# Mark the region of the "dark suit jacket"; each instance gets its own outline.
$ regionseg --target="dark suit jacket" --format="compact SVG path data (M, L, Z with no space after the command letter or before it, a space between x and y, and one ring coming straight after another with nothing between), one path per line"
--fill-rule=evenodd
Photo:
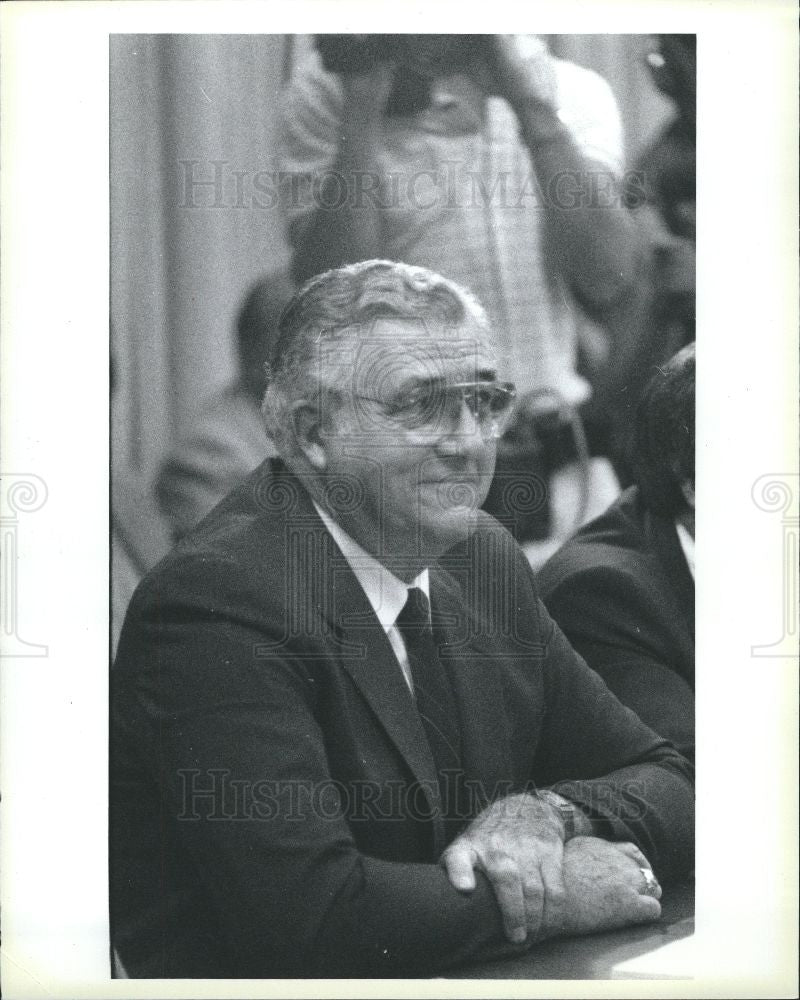
M444 846L442 822L428 815L437 797L434 767L418 715L391 647L360 586L295 477L265 464L223 502L141 584L132 602L112 674L111 914L113 942L130 976L386 976L433 973L472 960L520 950L505 942L493 893L483 877L471 896L454 891L436 860ZM616 700L569 646L538 601L528 564L508 534L484 514L472 541L431 566L431 600L443 660L452 677L461 728L464 773L476 794L474 810L532 782L564 792L602 821L609 837L636 840L663 881L692 867L693 791L690 765Z
M644 509L635 486L624 493L606 512L585 526L552 557L536 577L544 603L573 646L624 703L634 709L648 725L672 741L687 756L694 757L694 585L673 522Z

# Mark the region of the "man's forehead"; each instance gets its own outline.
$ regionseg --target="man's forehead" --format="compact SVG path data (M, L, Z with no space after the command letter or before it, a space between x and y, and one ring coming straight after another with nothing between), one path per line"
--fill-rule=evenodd
M329 343L330 361L338 365L349 364L362 374L373 371L375 375L392 373L435 378L454 367L464 371L493 370L495 366L494 353L488 342L487 333L475 323L453 326L410 320L385 319L373 321L369 326L356 326L341 332L333 343Z

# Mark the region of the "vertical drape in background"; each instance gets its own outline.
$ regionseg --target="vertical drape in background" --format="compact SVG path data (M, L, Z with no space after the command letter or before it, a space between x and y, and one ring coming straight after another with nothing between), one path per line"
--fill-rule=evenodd
M253 185L259 172L274 170L276 100L284 70L286 37L270 35L171 35L151 36L118 35L111 38L111 315L118 380L112 435L115 465L123 463L150 480L174 439L185 430L198 404L233 376L235 362L232 329L237 306L252 280L286 256L277 208L265 198L253 198Z
M198 404L234 374L233 324L237 306L251 281L286 255L278 209L254 189L258 172L275 170L276 102L291 51L287 35L118 35L111 38L111 265L113 346L119 374L112 435L115 468L122 463L149 482L175 438L185 430ZM654 89L641 62L648 35L552 35L547 38L555 54L598 70L612 84L622 111L630 160L668 114L668 104ZM294 38L294 53L307 49L309 36Z

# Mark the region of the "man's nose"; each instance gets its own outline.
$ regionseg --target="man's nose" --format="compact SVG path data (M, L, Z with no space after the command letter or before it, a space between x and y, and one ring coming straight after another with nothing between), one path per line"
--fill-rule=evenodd
M459 407L453 411L449 425L439 441L439 450L443 453L452 455L472 453L482 450L486 445L479 422L477 418L468 404L466 398L462 397Z

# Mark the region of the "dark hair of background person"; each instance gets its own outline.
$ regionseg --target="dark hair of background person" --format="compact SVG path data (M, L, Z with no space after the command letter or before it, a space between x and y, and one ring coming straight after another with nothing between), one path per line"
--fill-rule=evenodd
M672 518L687 509L687 501L682 489L683 483L695 483L695 343L690 343L657 370L646 386L637 409L634 450L634 477L639 486L644 503L650 510Z

